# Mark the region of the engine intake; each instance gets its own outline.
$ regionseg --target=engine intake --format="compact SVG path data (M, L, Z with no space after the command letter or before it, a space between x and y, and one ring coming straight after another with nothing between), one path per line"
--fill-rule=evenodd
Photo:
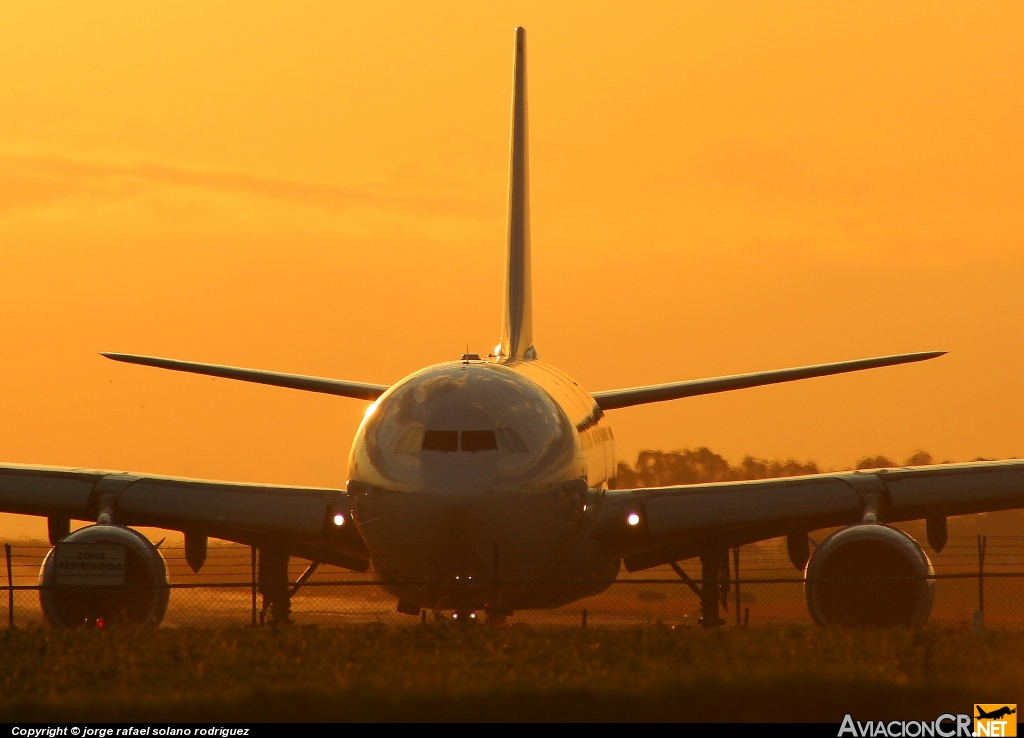
M934 572L927 554L911 537L894 528L876 524L864 524L845 528L835 532L816 548L805 569L805 592L809 610L814 622L823 626L883 627L888 626L920 626L927 621L934 599Z
M168 578L165 562L159 550L141 534L129 528L109 525L93 525L75 531L56 544L48 553L42 564L39 577L41 606L47 620L52 626L61 628L103 625L156 625L163 619L169 600Z

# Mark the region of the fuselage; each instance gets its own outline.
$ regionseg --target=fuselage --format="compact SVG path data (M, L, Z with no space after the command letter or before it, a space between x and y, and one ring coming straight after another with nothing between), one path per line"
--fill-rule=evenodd
M354 517L379 575L400 598L426 608L505 611L522 608L556 606L602 590L614 580L620 563L590 543L585 531L615 473L613 434L595 400L567 375L537 360L490 361L470 360L433 365L401 380L369 407L354 439L348 468Z
M667 556L698 555L688 548L661 550L649 516L641 517L633 492L606 496L616 470L614 440L601 409L613 409L935 358L943 352L924 352L599 392L596 399L563 373L538 360L533 330L526 87L526 33L515 28L505 279L501 331L493 360L482 361L474 355L425 368L390 386L127 354L103 354L119 361L364 400L374 399L356 433L350 453L347 495L335 490L294 490L296 510L301 499L314 506L329 494L326 510L314 509L310 524L299 509L294 518L302 537L290 542L292 554L365 571L367 556L387 588L399 597L399 611L484 609L499 616L513 610L559 606L604 590L616 579L623 554L632 568L669 560ZM267 581L287 577L287 552L279 538L283 513L270 506L255 528L251 517L237 515L239 541L261 545L261 571L278 571ZM105 509L98 519L112 518L113 503L129 484L139 484L131 475L111 475L110 490L105 475L82 504ZM158 517L173 509L172 526L182 525L178 512L189 505L177 499L145 510ZM196 533L185 538L205 542L207 520L188 508L185 531L196 521ZM225 520L216 504L202 514ZM50 517L51 524L69 525L69 519ZM706 588L705 605L714 601L713 590ZM191 493L195 480L180 480ZM756 535L775 528L754 526ZM743 518L746 527L763 521ZM246 499L228 491L229 499Z

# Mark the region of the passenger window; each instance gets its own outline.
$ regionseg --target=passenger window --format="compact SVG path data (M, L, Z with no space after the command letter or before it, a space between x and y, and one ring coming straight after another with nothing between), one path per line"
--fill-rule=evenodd
M423 451L454 452L458 450L458 431L428 431L423 431L422 448Z
M495 431L477 431L462 431L461 436L461 451L472 453L486 451L497 450L498 446Z
M421 448L423 443L424 431L420 428L408 428L394 448L394 453L413 453L418 452Z
M524 453L527 451L525 444L517 432L511 428L499 428L498 431L499 442L502 449L509 452L516 453Z

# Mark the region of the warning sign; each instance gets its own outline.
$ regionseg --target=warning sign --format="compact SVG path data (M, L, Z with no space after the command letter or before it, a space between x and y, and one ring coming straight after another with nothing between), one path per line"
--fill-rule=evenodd
M60 586L123 586L125 582L126 552L125 546L117 544L91 544L57 543L54 551L56 570L55 585Z

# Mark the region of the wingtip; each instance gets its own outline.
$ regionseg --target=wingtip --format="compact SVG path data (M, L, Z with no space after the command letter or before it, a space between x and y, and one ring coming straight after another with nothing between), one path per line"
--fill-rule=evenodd
M142 363L138 360L146 358L135 355L116 352L100 352L100 355L108 359L120 362L129 363Z
M891 358L895 360L894 363L912 363L930 360L946 355L947 351L928 351L926 352L918 352L896 355Z

